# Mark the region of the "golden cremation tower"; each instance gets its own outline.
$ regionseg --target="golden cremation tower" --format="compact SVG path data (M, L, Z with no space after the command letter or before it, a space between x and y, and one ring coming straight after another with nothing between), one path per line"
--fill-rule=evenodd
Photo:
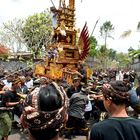
M75 27L75 0L69 0L69 2L67 5L65 0L59 0L59 7L57 10L55 7L51 7L50 9L53 15L53 20L52 18L54 30L53 33L52 42L50 46L48 48L48 55L47 64L46 68L47 70L45 74L52 78L53 77L62 77L62 75L66 72L76 70L77 65L79 61L83 61L86 57L88 55L89 47L89 38L87 26L86 23L81 32L80 37L78 37L78 32ZM61 71L60 73L57 71Z

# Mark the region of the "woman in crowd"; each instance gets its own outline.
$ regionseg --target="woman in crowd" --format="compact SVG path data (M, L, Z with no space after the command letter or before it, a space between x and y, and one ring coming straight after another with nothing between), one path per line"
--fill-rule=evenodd
M106 109L110 114L110 118L96 124L94 124L91 130L90 136L90 140L112 140L110 139L117 140L139 140L140 138L140 120L139 120L129 117L126 111L126 108L129 104L130 98L130 94L128 93L129 89L129 85L125 82L121 81L113 81L109 84L105 84L103 87L103 93L104 97L103 102L104 100L104 105Z
M23 125L27 127L29 131L29 134L30 140L58 140L59 138L59 133L61 129L64 125L67 119L67 112L66 114L67 108L67 97L62 87L59 87L56 83L52 82L46 86L39 88L37 88L28 95L25 101L25 105L22 118L21 120L22 120Z

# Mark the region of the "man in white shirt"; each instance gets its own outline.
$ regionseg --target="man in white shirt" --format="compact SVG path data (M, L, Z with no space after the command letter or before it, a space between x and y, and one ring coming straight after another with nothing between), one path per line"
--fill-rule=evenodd
M13 76L12 75L8 75L10 76L7 76L5 80L3 80L3 82L5 85L4 89L11 89L12 85Z
M33 86L33 81L30 75L28 75L26 76L26 80L25 85L29 88L27 89L31 89Z

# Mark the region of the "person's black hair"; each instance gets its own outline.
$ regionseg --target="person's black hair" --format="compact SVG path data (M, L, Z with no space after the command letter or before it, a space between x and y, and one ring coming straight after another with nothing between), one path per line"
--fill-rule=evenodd
M52 84L47 85L46 87L42 87L39 92L39 110L42 111L53 111L58 109L62 107L63 103L62 105L62 99L60 95L56 89ZM35 140L50 140L55 137L58 133L57 129L59 129L59 123L57 127L56 125L55 128L49 128L37 130L33 130L29 128L29 130L31 134Z
M130 99L128 91L130 90L130 84L128 83L126 83L122 81L116 80L118 81L114 81L110 82L110 84L113 88L114 89L115 89L117 93L115 95L114 93L113 99L112 99L115 104L119 105L120 103L120 105L123 104L129 104L129 101Z
M117 80L115 81L111 81L110 84L116 91L124 92L128 92L130 89L130 84L123 81Z
M73 83L75 83L81 79L73 79Z
M58 133L58 132L53 129L45 129L34 131L36 130L29 129L29 130L31 134L35 140L50 140L55 137Z
M111 87L104 89L106 88L103 88L103 92L105 99L109 99L110 100L117 105L121 105L126 104L127 106L130 102L130 94L127 92L130 90L130 86L129 83L125 83L127 82L116 80L118 81L112 81L109 83L111 86Z
M49 85L46 87L42 87L39 92L39 102L40 110L43 111L53 111L61 107L62 107L62 100L60 95L56 89L57 88L54 88L52 84L51 86Z

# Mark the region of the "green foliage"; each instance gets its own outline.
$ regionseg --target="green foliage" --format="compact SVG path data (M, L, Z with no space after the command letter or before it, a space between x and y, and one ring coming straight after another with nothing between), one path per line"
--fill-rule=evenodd
M95 37L93 36L91 36L90 39L90 48L89 55L92 57L96 56L97 52L97 48L96 50L97 45L97 41Z
M116 57L116 50L110 49L108 51L108 55L111 60L114 60Z
M128 56L126 57L125 58L126 54L123 55L123 52L120 56L120 53L117 53L116 50L112 49L107 49L105 45L101 45L103 46L100 46L99 50L98 48L96 59L97 57L100 67L100 68L104 69L104 70L108 68L111 68L112 64L117 63L115 64L120 63L122 67L123 66L127 66L125 65L128 64L129 61L127 60L129 59ZM124 64L123 62L124 60Z
M101 36L106 37L106 36L109 37L111 36L111 34L114 30L113 24L111 24L111 21L107 21L105 22L104 22L102 26L100 28L100 32Z
M105 56L107 55L107 50L108 50L105 45L102 45L100 49L99 48L99 53Z
M130 62L130 60L128 54L124 53L117 53L116 57L116 61L119 62L119 67L121 68L122 67L126 67Z
M32 59L31 59L27 61L27 66L28 68L32 68L34 64Z
M129 51L129 56L132 58L138 58L136 57L140 56L140 49L136 50Z
M28 46L31 50L32 51L34 52L36 58L40 53L40 52L44 46L46 48L50 42L51 41L52 25L50 13L48 13L44 11L45 12L38 13L28 17L26 20L25 24L23 28L23 36Z
M99 47L97 52L97 56L96 57L99 62L101 68L106 69L107 67L108 51L108 50L105 45L103 45Z

